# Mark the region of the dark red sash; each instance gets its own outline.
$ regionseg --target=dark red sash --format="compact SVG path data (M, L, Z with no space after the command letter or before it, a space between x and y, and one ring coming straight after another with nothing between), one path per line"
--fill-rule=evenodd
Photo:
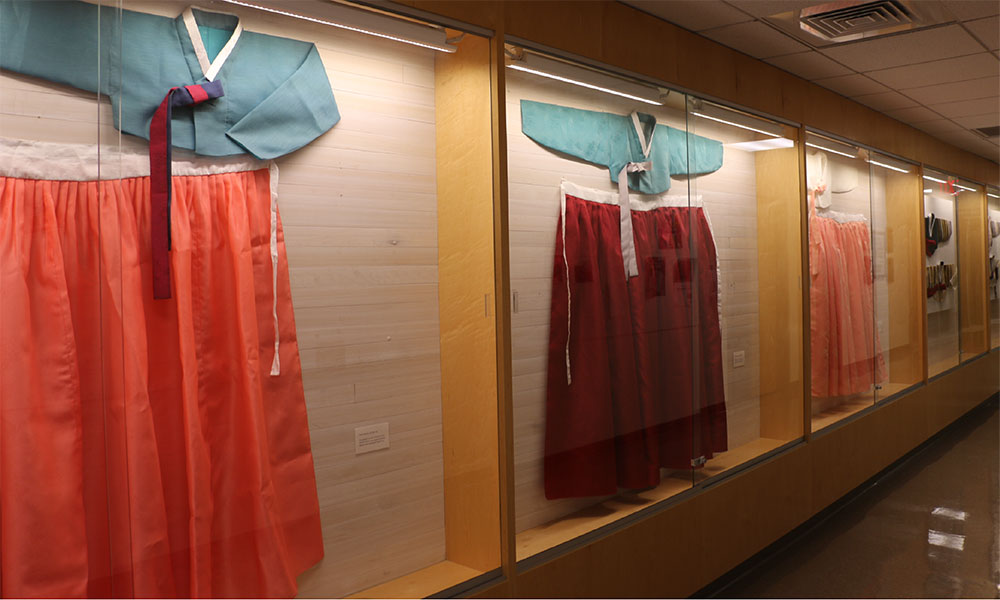
M171 185L171 118L172 108L198 104L225 95L220 81L171 88L155 112L150 127L150 147L151 233L154 299L167 299L171 298L169 254L171 244L170 219Z

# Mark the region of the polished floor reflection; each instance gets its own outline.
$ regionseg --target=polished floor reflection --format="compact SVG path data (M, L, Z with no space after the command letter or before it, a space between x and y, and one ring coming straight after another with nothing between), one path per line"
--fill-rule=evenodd
M1000 598L1000 493L998 448L1000 444L1000 425L996 399L980 408L811 531L718 593L720 597L747 598L763 597L844 598L906 597L913 598Z

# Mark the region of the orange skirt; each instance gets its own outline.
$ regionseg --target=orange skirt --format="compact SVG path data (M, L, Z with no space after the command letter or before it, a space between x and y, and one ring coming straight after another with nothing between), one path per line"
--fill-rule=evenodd
M171 300L152 300L148 175L92 179L94 163L77 159L32 161L29 156L85 156L89 150L45 144L4 141L0 150L0 324L0 594L19 597L247 597L296 595L296 576L322 557L323 547L284 242L272 199L272 174L265 164L245 169L232 160L223 167L174 167L172 208ZM278 331L280 374L272 373ZM54 177L39 177L38 169L52 170Z

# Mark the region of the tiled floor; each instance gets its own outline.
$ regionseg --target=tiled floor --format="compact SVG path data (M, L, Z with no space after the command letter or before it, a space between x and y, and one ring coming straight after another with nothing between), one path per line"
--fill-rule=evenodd
M720 597L749 598L763 597L838 598L927 597L1000 598L1000 457L1000 425L996 399L975 412L801 538L718 593Z

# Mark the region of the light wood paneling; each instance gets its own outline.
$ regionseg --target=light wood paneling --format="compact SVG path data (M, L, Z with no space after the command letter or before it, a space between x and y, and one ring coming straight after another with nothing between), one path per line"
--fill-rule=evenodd
M757 197L757 233L758 263L766 266L769 275L759 280L760 376L760 434L766 438L789 440L802 434L803 413L802 358L803 330L801 266L799 163L800 147L755 153Z
M987 301L987 294L986 197L981 189L973 192L963 191L957 195L956 233L958 237L959 259L959 299L961 324L960 351L962 360L967 360L987 350L989 346L989 319Z
M467 35L456 54L437 56L436 66L438 226L441 322L442 398L447 556L450 561L482 571L500 567L497 394L497 367L494 305L493 201L489 40Z
M922 202L922 182L918 172L908 173L885 172L886 245L889 312L883 317L889 320L889 384L913 384L923 379L924 350L923 343L925 321L922 299L926 297L923 281L924 267L923 255L924 249ZM888 395L884 389L882 396Z

